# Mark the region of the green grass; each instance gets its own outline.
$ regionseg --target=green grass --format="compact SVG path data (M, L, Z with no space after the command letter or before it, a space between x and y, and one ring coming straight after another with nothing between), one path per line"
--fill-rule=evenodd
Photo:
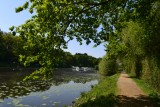
M156 89L155 89L150 85L143 80L141 79L136 78L132 78L136 83L143 91L143 92L149 96L151 100L155 102L157 106L159 106L160 107L160 93L158 93ZM130 76L132 76L131 74Z
M144 92L144 93L148 95L152 93L156 93L156 90L155 90L148 84L141 79L135 78L132 79L136 82L136 83Z
M132 74L128 74L131 78L132 76L132 78L136 83L143 91L144 93L148 95L153 93L157 93L158 94L157 90L152 87L152 86L147 83L142 79L137 78Z
M117 89L117 82L119 75L120 74L115 74L115 75L108 77L104 77L99 83L99 84L93 87L92 90L87 93L82 93L80 99L76 100L76 101L73 105L73 107L114 107L116 102L115 93Z

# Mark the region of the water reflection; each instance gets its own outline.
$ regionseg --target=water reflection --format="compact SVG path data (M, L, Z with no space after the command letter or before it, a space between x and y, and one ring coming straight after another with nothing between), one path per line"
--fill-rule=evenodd
M45 106L49 107L52 106L61 107L65 105L71 105L73 100L74 100L78 97L79 97L81 92L85 92L91 89L91 85L94 85L98 83L98 79L97 81L98 76L96 74L92 73L63 72L55 72L55 73L52 78L49 79L45 81L25 81L27 82L22 81L23 77L28 75L20 72L19 73L11 72L2 72L1 70L0 75L0 106L10 107L21 106L31 106L29 107L35 106L39 107L41 106Z

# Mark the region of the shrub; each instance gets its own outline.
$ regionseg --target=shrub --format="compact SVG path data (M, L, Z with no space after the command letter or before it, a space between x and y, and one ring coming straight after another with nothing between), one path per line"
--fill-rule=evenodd
M108 59L104 56L101 60L99 64L99 73L103 75L111 75L115 74L117 70L117 66L116 59L112 58L114 59Z

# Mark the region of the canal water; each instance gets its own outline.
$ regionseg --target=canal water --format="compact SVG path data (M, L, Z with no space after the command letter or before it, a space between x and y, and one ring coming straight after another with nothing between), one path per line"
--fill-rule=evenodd
M53 76L53 77L45 81L40 80L32 81L34 80L26 81L24 83L23 78L29 73L21 73L24 71L19 72L11 71L6 71L0 70L0 106L5 107L46 107L56 107L71 106L73 101L74 101L79 98L82 92L86 92L90 90L92 86L98 83L98 80L99 76L95 73L74 72L68 72L63 70L63 71L58 70Z

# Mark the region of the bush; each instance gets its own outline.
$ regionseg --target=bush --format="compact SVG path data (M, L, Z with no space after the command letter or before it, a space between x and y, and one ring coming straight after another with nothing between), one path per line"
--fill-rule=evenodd
M106 57L103 57L100 62L99 65L99 73L103 75L111 75L115 74L117 70L117 66L116 59L106 59Z
M143 60L142 67L143 67L142 72L142 79L143 79L148 83L155 89L160 93L160 63L157 61L160 60L154 57L149 57L151 58L147 57Z

